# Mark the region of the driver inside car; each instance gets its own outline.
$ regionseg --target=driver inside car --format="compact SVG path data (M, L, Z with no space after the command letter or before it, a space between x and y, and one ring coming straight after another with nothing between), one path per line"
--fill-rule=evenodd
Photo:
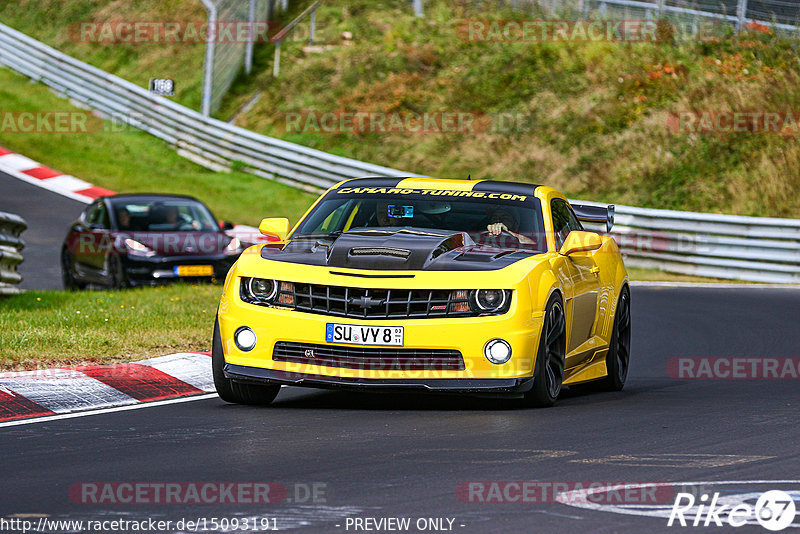
M524 235L517 232L519 226L516 216L511 210L501 207L499 207L490 212L489 221L495 221L487 225L487 231L490 236L498 237L504 232L512 236L518 240L521 245L535 245L536 241Z

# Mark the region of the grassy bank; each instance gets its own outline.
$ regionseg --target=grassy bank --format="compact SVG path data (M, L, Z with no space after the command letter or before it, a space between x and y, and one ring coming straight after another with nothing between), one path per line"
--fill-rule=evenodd
M464 23L470 20L544 18L507 9L470 7L475 3L430 0L425 3L425 18L417 18L406 0L330 0L318 8L316 46L308 47L302 27L282 47L281 77L272 78L272 46L257 46L254 77L239 79L218 115L227 118L257 96L255 105L237 117L237 125L345 156L435 176L506 179L550 184L574 197L648 207L783 217L800 217L800 169L797 136L747 131L728 134L693 133L669 128L671 117L684 110L714 114L742 111L796 113L800 106L800 73L796 39L780 38L764 27L752 25L737 37L727 27L705 28L699 38L678 40L663 31L661 43L465 40ZM195 0L124 2L117 0L20 0L0 6L1 20L68 53L144 86L148 77L173 77L179 85L178 101L197 108L203 45L77 43L71 33L76 22L122 20L194 20L204 15ZM324 133L312 127L291 128L286 115L329 112L350 111L391 114L468 113L475 117L475 126L452 133L423 133L359 131Z
M218 285L174 285L166 287L146 288L121 291L89 291L83 292L33 291L0 300L0 370L4 371L79 364L104 364L138 360L176 352L210 350L214 318L222 288Z
M800 217L800 169L797 136L747 131L728 134L695 133L670 129L670 116L683 111L722 113L740 111L795 113L800 109L800 71L796 40L779 37L757 25L735 37L725 27L711 28L699 39L681 41L670 39L660 43L467 41L460 30L463 20L532 18L514 11L484 8L474 12L463 3L432 0L426 3L426 17L416 19L406 1L358 1L325 3L316 18L326 31L326 47L308 48L303 42L290 43L283 47L282 74L277 81L270 76L268 51L262 50L259 60L264 70L257 78L238 85L228 103L229 112L260 91L259 103L236 121L242 126L328 151L389 166L442 177L483 177L550 184L575 197L648 207L782 217ZM288 113L363 111L392 114L463 112L475 115L476 128L455 133L386 133L365 132L323 133L311 126L297 129L286 119ZM341 39L341 32L351 32L352 39ZM501 125L502 116L515 119Z
M93 117L87 124L88 133L18 133L7 131L0 131L0 146L16 151L55 169L117 192L150 192L190 194L206 202L218 218L244 224L257 225L262 217L285 216L295 223L313 200L313 196L290 187L242 172L220 173L203 168L177 155L173 149L160 139L134 129L120 129ZM0 110L27 111L61 111L77 109L47 89L7 70L0 69Z

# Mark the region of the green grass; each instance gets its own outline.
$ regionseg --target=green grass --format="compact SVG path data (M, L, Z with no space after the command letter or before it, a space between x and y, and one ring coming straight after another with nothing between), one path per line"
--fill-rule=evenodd
M313 200L314 196L276 182L264 179L242 172L220 173L203 168L180 156L166 143L141 131L129 129L117 131L107 122L95 119L88 122L90 133L28 133L0 132L0 145L18 152L55 169L116 192L149 192L190 194L205 202L218 218L244 224L256 225L264 217L287 217L295 223ZM0 110L17 111L45 110L60 111L77 109L42 86L4 69L0 69Z
M214 318L222 288L218 285L202 285L196 286L179 284L163 287L134 289L121 291L94 291L76 292L54 291L32 291L0 300L0 370L7 371L81 364L105 364L132 361L177 352L210 350Z

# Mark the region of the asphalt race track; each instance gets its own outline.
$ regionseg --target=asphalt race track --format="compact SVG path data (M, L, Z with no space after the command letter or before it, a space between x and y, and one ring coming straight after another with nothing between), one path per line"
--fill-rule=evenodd
M63 287L59 262L59 254L69 226L86 206L82 203L30 184L0 172L0 211L21 215L29 225L22 236L27 245L23 252L25 260L19 267L19 271L23 276L23 281L20 287L27 289L59 289Z
M794 357L800 344L800 294L797 290L650 288L635 287L633 291L634 355L628 385L622 393L570 392L553 409L525 410L488 400L427 396L373 395L284 388L272 407L260 408L228 405L216 398L0 429L0 467L5 489L0 500L0 518L20 514L44 514L57 519L167 519L254 516L275 518L278 528L312 532L353 532L345 518L370 517L452 518L457 532L574 532L591 533L671 531L665 519L586 509L559 503L481 503L459 498L458 486L471 481L552 481L654 482L800 480L800 397L797 380L674 380L665 372L670 358L687 356ZM93 505L70 501L69 489L74 483L91 482L278 482L288 489L287 499L302 501L265 505L239 504L169 505L129 504ZM322 483L316 504L307 502L305 489ZM759 526L744 526L736 532L766 532ZM767 484L768 489L784 488L787 484Z

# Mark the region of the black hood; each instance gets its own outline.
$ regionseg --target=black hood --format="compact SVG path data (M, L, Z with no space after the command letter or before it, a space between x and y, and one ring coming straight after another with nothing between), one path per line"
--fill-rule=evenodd
M303 237L293 239L282 249L266 247L262 248L262 258L304 264L343 268L379 270L493 270L505 267L534 253L476 245L467 233L459 232L398 228L384 228L373 230L348 231L337 236Z

